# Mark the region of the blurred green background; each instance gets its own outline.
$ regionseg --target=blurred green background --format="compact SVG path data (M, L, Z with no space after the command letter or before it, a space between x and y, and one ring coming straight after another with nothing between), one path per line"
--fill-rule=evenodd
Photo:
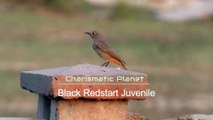
M19 83L20 72L24 70L30 70L65 66L69 66L86 63L90 64L101 65L104 61L98 57L91 47L92 39L83 32L87 31L98 30L106 37L113 47L127 63L127 69L134 71L144 72L149 75L150 89L155 90L157 95L144 101L131 101L129 107L129 111L141 113L143 115L152 120L174 117L198 113L208 114L213 113L213 56L213 21L211 17L195 20L180 22L167 22L156 19L155 12L144 7L136 7L120 2L112 6L99 6L83 0L6 0L0 0L0 97L0 116L7 116L36 117L37 96L21 89ZM110 63L110 67L116 67L118 66Z

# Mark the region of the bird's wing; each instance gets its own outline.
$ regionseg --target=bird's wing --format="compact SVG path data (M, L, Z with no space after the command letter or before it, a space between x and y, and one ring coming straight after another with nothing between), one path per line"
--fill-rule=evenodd
M123 63L126 64L117 53L115 50L110 47L108 43L104 40L100 41L101 42L98 41L97 40L95 44L96 46L97 47L104 52L113 57L117 59Z

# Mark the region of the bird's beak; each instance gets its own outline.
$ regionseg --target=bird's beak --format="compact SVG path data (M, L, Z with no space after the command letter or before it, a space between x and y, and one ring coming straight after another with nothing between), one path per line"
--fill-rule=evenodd
M91 36L91 33L89 32L85 32L85 34L87 34Z

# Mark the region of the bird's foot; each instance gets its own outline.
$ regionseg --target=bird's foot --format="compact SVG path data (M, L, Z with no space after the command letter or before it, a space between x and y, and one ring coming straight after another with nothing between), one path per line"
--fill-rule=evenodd
M107 62L105 66L106 68L108 66L110 62Z
M104 66L108 63L106 62L101 65L102 66Z
M101 65L102 66L108 67L106 66L108 66L110 62L106 62Z

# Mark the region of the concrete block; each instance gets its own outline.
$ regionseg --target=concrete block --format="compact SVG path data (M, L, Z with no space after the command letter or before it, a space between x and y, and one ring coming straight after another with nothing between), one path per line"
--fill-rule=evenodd
M83 64L81 65L71 66L40 70L28 71L23 71L21 74L21 84L20 82L22 88L39 95L38 104L37 115L37 119L62 120L139 120L140 116L136 114L129 115L127 111L128 104L128 100L143 100L146 98L148 82L147 81L147 75L143 73L136 72L124 70L119 70L107 67L96 66L96 65Z

